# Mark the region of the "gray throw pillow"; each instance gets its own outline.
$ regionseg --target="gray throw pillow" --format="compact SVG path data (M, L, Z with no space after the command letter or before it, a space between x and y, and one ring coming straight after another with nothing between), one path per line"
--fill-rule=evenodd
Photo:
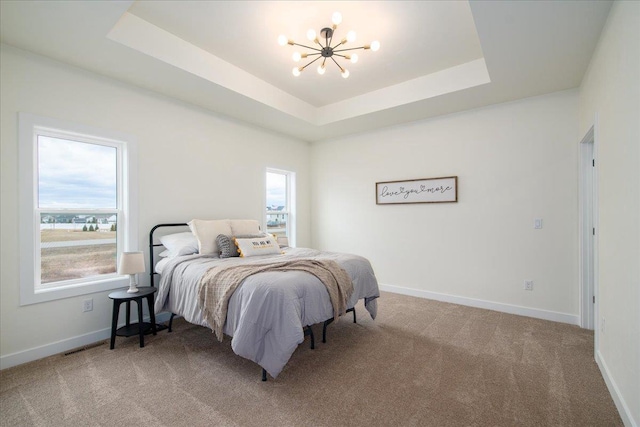
M235 244L231 236L221 234L216 237L216 243L219 250L219 254L220 258L238 257L239 255Z

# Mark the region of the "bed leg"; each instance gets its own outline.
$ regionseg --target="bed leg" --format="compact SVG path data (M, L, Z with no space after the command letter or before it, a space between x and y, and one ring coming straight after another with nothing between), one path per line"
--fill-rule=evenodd
M327 326L328 324L326 320L323 324L323 329L322 342L325 343L326 343L326 332Z
M172 323L175 316L174 312L173 314L172 312L170 319L168 328L168 332L172 332Z
M267 380L267 373L265 369L263 367L262 372L262 379L260 379L264 382L268 381Z
M315 340L312 328L310 327L312 326L308 326L309 336L310 334L311 347L309 348L314 349L315 349Z
M322 342L325 343L326 343L326 334L327 326L333 322L335 320L332 318L325 320L323 324L323 335Z
M335 320L332 318L325 320L323 324L323 333L322 342L326 344L326 334L327 326L333 322ZM352 312L353 312L353 323L357 323L356 320L356 312L355 307L346 310L345 313Z
M315 349L315 341L313 331L310 325L308 325L304 328L303 329L303 335L306 336L310 336L311 345L310 349Z
M353 308L349 309L346 310L346 312L352 311L353 313L353 323L357 323L356 318L356 311L354 306Z

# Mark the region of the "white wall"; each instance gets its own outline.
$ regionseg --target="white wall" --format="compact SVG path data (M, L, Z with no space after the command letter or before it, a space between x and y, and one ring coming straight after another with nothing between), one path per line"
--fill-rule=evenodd
M52 349L59 351L104 337L110 326L111 305L106 293L93 294L94 311L82 313L82 297L20 307L18 277L18 170L17 113L22 111L131 134L137 138L139 155L139 247L146 250L148 229L159 222L184 222L194 218L263 218L265 170L267 166L296 172L298 192L298 245L310 245L309 197L309 149L308 144L234 121L159 95L6 46L2 44L0 65L1 113L1 226L0 339L0 354L3 367L28 358L45 356ZM143 284L148 283L148 275L141 276Z
M640 425L640 123L640 2L615 2L611 10L609 17L580 89L580 135L584 135L595 124L599 221L597 225L599 308L598 325L602 318L606 318L605 329L599 332L597 352L598 361L620 411L627 425Z
M571 90L450 115L369 133L313 144L312 149L312 217L314 246L323 249L358 253L370 258L379 281L386 289L419 295L450 300L573 323L578 323L578 236L577 181L578 173L577 90ZM375 205L375 182L426 178L458 175L458 203L436 204ZM534 280L534 292L523 290L523 280ZM543 230L533 230L534 218L543 218Z

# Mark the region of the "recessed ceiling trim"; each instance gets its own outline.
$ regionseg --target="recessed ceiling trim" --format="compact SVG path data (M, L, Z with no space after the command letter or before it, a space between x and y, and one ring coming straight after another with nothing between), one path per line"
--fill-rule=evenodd
M444 70L321 107L315 107L275 87L208 52L126 11L107 35L109 39L245 96L313 125L320 126L392 108L430 98L488 83L490 80L484 59L482 58Z
M407 104L490 83L491 81L484 59L480 58L476 60L398 84L390 86L342 101L318 108L317 125L323 125L396 107Z
M107 35L109 39L214 83L310 123L315 124L316 109L311 105L287 93L206 51L193 45L158 27L130 13L126 12Z

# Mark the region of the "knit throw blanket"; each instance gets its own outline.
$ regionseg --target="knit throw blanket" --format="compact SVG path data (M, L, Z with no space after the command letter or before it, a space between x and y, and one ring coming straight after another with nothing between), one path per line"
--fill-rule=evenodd
M228 302L236 288L248 277L255 274L272 271L303 271L314 275L326 286L334 311L334 320L346 312L347 304L353 292L353 284L347 272L334 261L328 260L301 259L268 264L256 264L212 267L201 278L199 286L199 305L205 318L220 342L223 337L223 328L226 321Z

